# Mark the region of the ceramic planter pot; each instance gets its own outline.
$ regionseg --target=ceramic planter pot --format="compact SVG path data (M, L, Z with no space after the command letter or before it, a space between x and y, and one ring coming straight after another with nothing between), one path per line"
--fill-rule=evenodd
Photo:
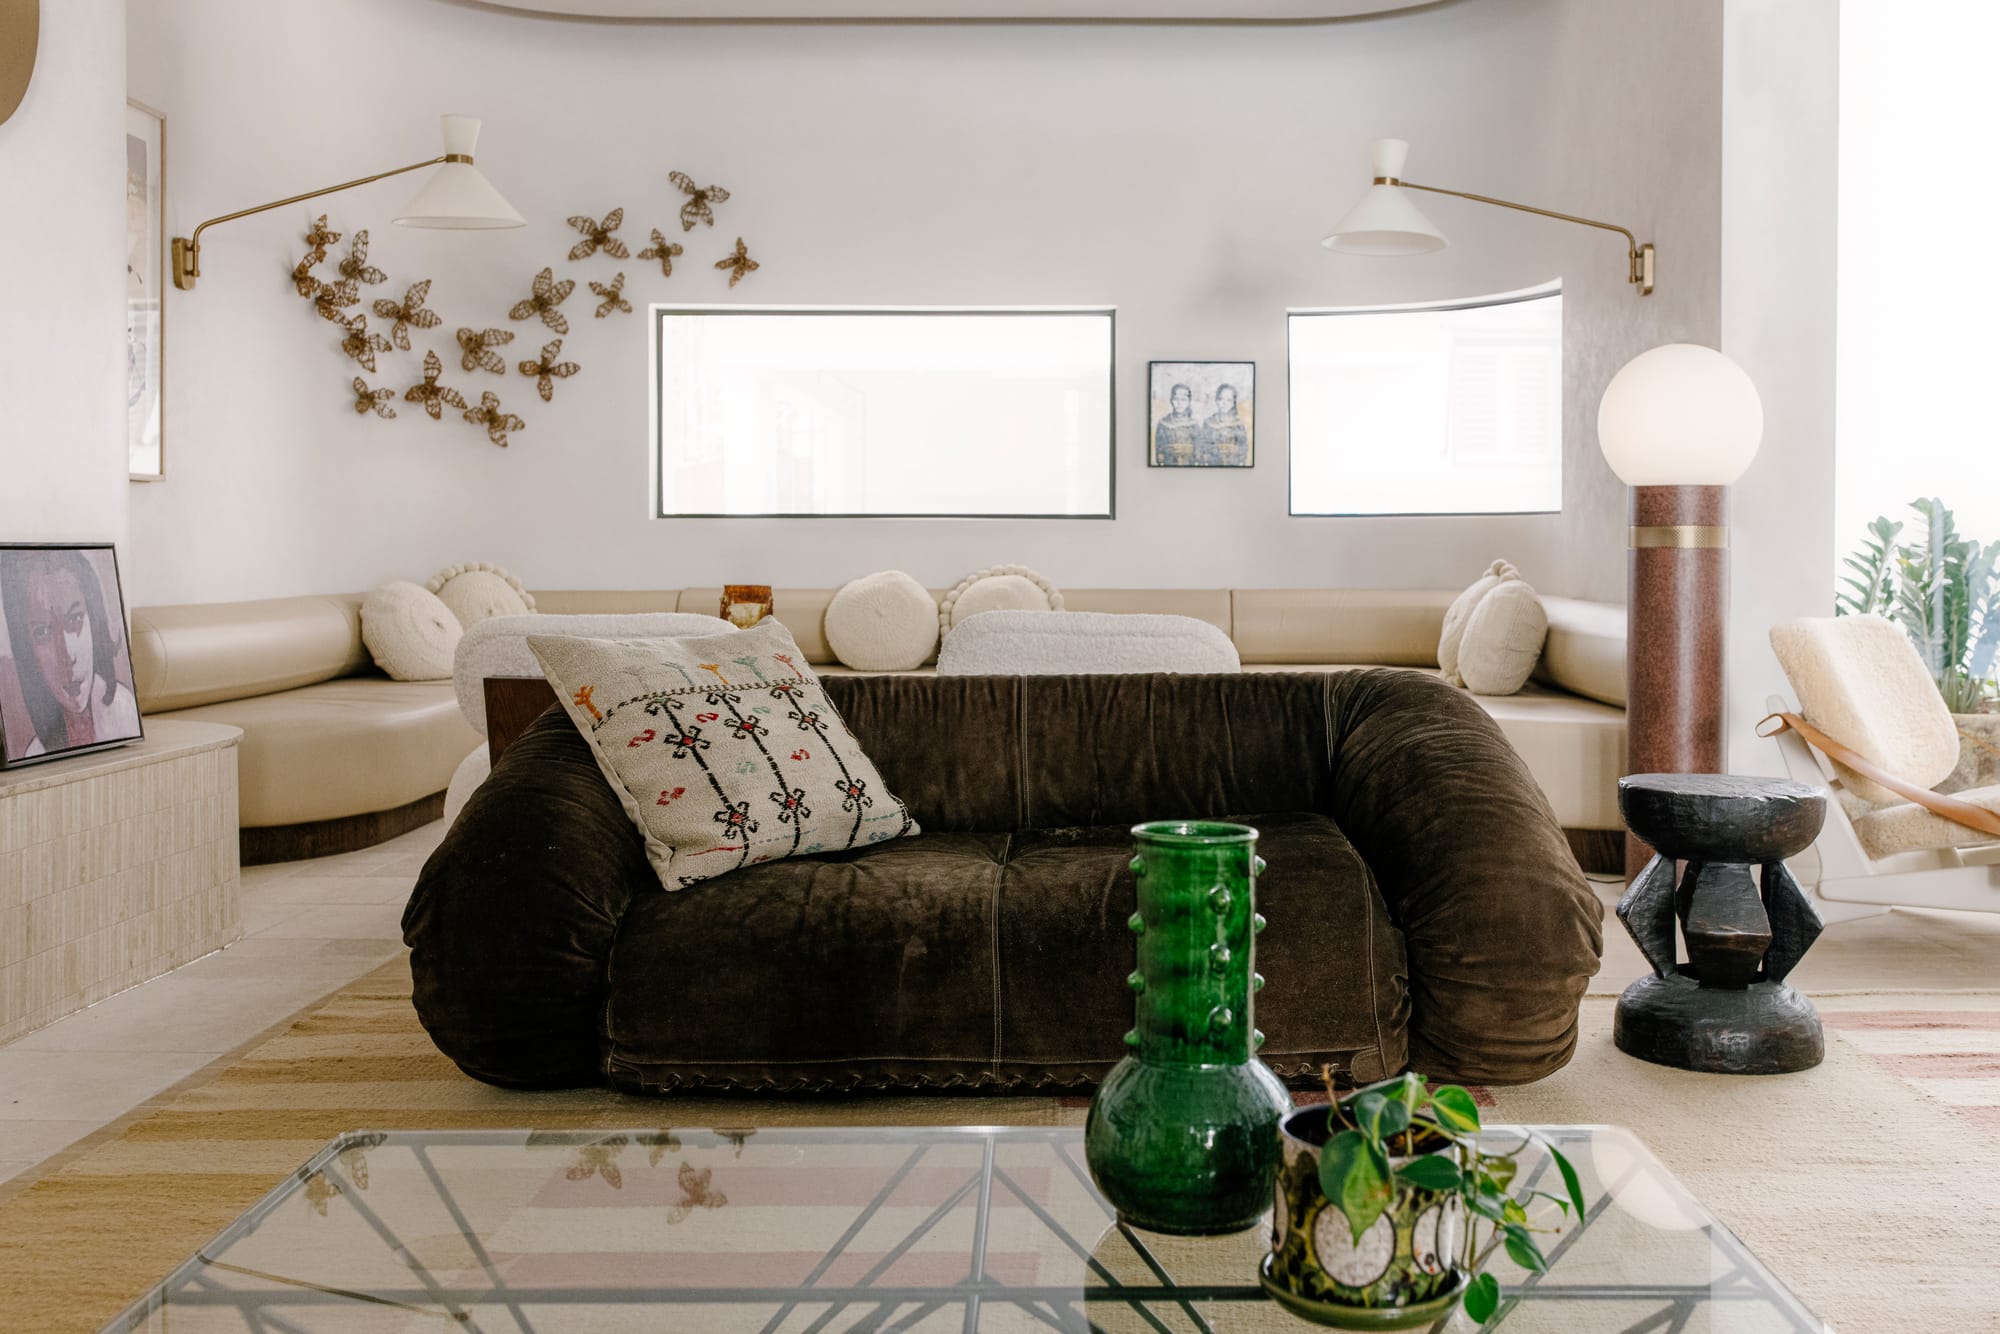
M1244 826L1191 820L1134 827L1138 909L1127 923L1138 939L1138 967L1127 979L1136 996L1136 1023L1125 1039L1132 1052L1111 1071L1093 1097L1085 1129L1086 1158L1094 1179L1123 1222L1150 1231L1184 1235L1215 1235L1253 1228L1267 1209L1279 1154L1277 1127L1291 1100L1274 1073L1254 1054L1263 1037L1254 1027L1254 939L1263 922L1254 911L1257 830Z
M1337 1328L1368 1330L1409 1329L1431 1324L1450 1312L1464 1292L1470 1277L1463 1264L1468 1234L1462 1202L1456 1196L1399 1185L1391 1207L1355 1243L1346 1215L1320 1190L1320 1152L1328 1137L1328 1109L1314 1106L1291 1113L1280 1126L1281 1162L1277 1180L1271 1251L1259 1267L1262 1284L1275 1300L1303 1318ZM1393 1158L1393 1167L1410 1160Z

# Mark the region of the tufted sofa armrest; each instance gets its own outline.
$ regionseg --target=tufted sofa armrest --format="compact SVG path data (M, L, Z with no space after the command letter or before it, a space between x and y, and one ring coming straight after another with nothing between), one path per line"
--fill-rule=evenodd
M438 1048L474 1078L509 1087L562 1087L602 1083L600 1036L612 944L636 886L656 885L641 839L575 728L561 709L553 706L508 747L490 778L478 789L420 875L402 922L405 942L413 949L414 1006Z
M1487 713L1467 696L1422 673L1365 669L1326 678L1327 735L1333 774L1331 815L1369 864L1406 943L1411 996L1410 1062L1418 1072L1465 1081L1502 1084L1532 1081L1559 1069L1575 1050L1579 1002L1601 959L1602 906L1588 886L1540 789Z

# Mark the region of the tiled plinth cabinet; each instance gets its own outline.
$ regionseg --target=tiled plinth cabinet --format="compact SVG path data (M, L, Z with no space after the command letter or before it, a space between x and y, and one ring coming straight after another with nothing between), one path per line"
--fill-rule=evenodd
M145 740L132 746L0 773L0 1042L5 1042L230 943L241 936L237 772L238 729L206 722L147 721Z

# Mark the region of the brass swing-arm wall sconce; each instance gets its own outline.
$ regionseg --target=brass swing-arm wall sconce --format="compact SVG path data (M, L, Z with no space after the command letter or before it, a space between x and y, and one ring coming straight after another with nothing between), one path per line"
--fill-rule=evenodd
M524 226L525 220L474 167L473 153L482 123L477 118L446 114L442 119L445 151L438 157L208 219L195 228L191 237L173 237L171 248L174 284L180 290L192 290L200 274L200 238L204 230L217 224L282 207L431 166L440 168L394 220L405 226L445 229L498 229Z
M1400 256L1434 252L1449 244L1443 234L1402 192L1410 189L1452 196L1618 233L1626 239L1628 250L1628 279L1642 297L1654 291L1655 246L1639 242L1632 232L1619 225L1478 194L1413 183L1400 177L1410 147L1406 141L1386 138L1374 143L1374 178L1371 187L1320 244L1341 253L1375 256Z

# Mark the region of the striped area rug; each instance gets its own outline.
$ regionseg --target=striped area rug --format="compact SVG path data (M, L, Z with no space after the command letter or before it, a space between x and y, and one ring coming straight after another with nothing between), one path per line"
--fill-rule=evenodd
M1896 1328L2000 1331L1992 1238L2000 1236L2000 1136L1963 1134L1970 1121L1993 1129L2000 1078L2000 996L1833 997L1821 1003L1828 1021L1828 1059L1819 1069L1792 1076L1726 1080L1641 1064L1610 1046L1611 999L1586 999L1578 1054L1566 1069L1536 1085L1478 1091L1492 1121L1619 1124L1631 1129L1790 1286L1842 1331ZM0 1190L0 1328L91 1331L116 1314L338 1133L360 1129L597 1129L926 1124L1080 1125L1087 1100L1061 1097L636 1098L603 1090L516 1094L469 1081L434 1050L411 1011L408 964L400 959L359 981Z
M1889 1009L1827 1010L1824 1024L1887 1071L1974 1125L2000 1137L2000 1010Z

